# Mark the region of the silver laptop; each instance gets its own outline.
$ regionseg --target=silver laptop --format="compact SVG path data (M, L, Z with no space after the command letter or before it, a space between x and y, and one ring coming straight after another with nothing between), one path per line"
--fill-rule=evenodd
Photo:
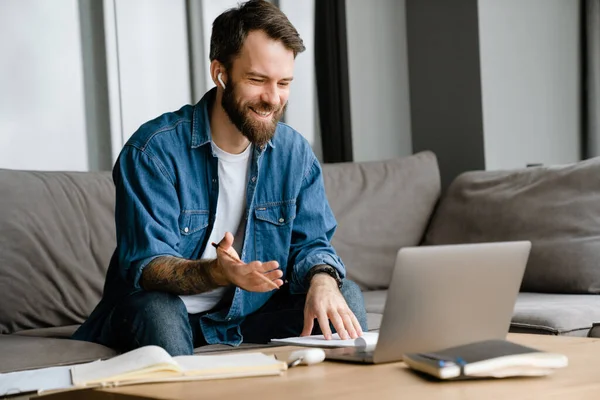
M370 363L400 361L404 353L433 351L487 339L504 339L508 332L513 311L531 248L529 241L413 247L401 249L398 253L381 324L378 341L374 349L340 348L326 350L327 359Z

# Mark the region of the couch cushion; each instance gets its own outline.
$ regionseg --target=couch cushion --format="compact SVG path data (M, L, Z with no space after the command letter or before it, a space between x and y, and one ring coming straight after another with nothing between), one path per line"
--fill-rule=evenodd
M31 337L16 335L0 335L0 373L62 365L87 362L99 359L109 358L117 354L115 351L107 347L94 343L66 339L62 339Z
M381 325L382 315L383 314L375 313L369 313L368 311L367 316L367 321L368 331L379 331Z
M578 336L588 336L594 322L600 321L600 296L594 295L580 295L533 293L520 293L516 304L511 326L512 332Z
M525 240L529 240L533 243L521 290L529 292L568 293L600 293L600 187L598 178L600 174L600 157L574 164L559 166L530 168L512 171L482 172L468 172L456 178L442 199L426 235L425 245Z
M84 320L99 300L109 259L115 247L114 208L114 187L109 173L44 172L0 170L0 333L11 333L21 330L78 324Z
M201 354L214 353L225 352L238 351L255 350L259 351L261 349L284 346L286 344L272 343L263 344L247 343L242 343L238 346L234 347L229 345L219 344L215 344L198 347L194 349L194 354Z
M387 295L387 290L378 290L374 291L369 291L363 292L363 296L366 310L369 313L376 313L383 314Z
M375 291L369 291L363 292L364 301L367 314L367 322L369 331L375 331L380 329L382 317L384 310L387 292L387 290L377 290Z
M600 323L591 329L594 322L600 321L600 296L592 295L579 295L532 293L525 292L518 295L511 323L510 331L517 333L530 333L575 336L585 336L600 337ZM387 290L362 292L368 314L369 330L379 329L385 305Z
M421 241L432 212L440 194L440 181L437 159L432 152L423 152L409 157L386 161L354 163L323 164L325 188L329 202L339 225L331 242L346 265L349 278L355 282L363 289L385 289L389 284L397 253L401 247L418 245Z
M68 326L33 329L22 330L15 333L13 335L30 336L36 337L57 338L70 338L72 335L80 325L70 325Z

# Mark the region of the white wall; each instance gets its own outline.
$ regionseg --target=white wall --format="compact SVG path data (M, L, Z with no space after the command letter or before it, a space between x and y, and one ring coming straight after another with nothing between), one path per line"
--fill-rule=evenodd
M315 5L314 0L280 0L278 5L298 31L307 49L296 57L294 72L294 80L291 86L285 118L285 122L301 133L313 147L317 156L321 159L320 130L317 126L318 122L315 110L317 108L314 43L314 30L315 20L314 15ZM319 146L315 146L318 142Z
M480 36L486 168L491 169L521 167L529 163L557 164L579 160L579 2L558 0L479 0ZM77 0L3 0L0 15L0 50L3 61L0 65L0 168L83 170L89 169L88 155L95 150L87 148L80 24ZM144 122L191 101L189 59L186 27L185 0L103 0L109 12L105 15L113 160L125 140ZM405 2L392 0L346 0L354 159L358 161L392 158L412 154L408 76L407 72ZM298 57L287 121L307 137L319 155L320 141L314 85L314 52L311 11L315 0L299 2L283 0L279 3L305 39L307 51ZM193 0L201 3L207 66L211 23L218 13L237 4L237 0Z
M0 63L0 168L44 170L88 170L88 158L85 129L85 119L82 63L79 20L77 0L2 0L0 15L0 52L2 59Z
M486 170L507 169L524 167L529 163L558 164L579 161L580 135L580 88L579 39L580 29L579 2L567 0L479 0L479 19L484 139Z
M109 76L111 115L111 128L113 140L113 155L115 159L122 146L141 124L166 112L177 110L182 106L191 102L191 89L185 0L110 0L106 0L105 17L107 41L107 58L110 65Z
M191 55L187 30L188 18L185 0L103 0L98 7L92 7L91 0L3 0L0 15L0 50L4 60L0 65L0 167L27 169L42 169L85 170L111 167L123 145L141 124L165 112L175 110L187 103L196 102L213 83L208 75L210 35L214 18L223 11L238 4L237 0L190 0L193 51ZM282 1L281 6L298 29L306 43L307 51L297 58L296 76L286 117L288 122L303 134L314 145L316 154L320 156L314 73L314 0L300 2ZM82 59L82 34L86 39L84 46L99 45L91 39L103 34L106 55L90 51L104 52L104 48L84 48L88 64L101 63L106 66L106 81L95 75L88 76L88 92L84 92L84 73L86 66ZM95 105L101 96L107 106L93 108L86 122L85 104ZM90 27L91 13L97 13L103 11L99 26ZM194 67L193 99L190 56ZM88 67L88 73L93 74L104 69ZM80 32L80 17L85 19L84 32ZM95 132L96 136L90 136L90 149L86 132ZM85 11L79 16L79 6Z
M346 6L348 54L351 104L353 152L355 161L366 161L393 158L412 154L406 31L405 0L346 0Z

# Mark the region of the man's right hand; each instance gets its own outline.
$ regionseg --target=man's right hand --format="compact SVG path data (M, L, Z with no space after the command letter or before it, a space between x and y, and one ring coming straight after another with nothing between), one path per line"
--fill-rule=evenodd
M251 292L268 292L275 288L260 276L261 274L269 280L273 282L278 288L284 284L282 279L283 273L280 269L277 261L271 261L263 263L259 261L254 261L247 264L241 261L239 256L232 246L234 238L230 232L227 232L217 248L217 257L213 271L213 277L218 284L224 286L231 284Z

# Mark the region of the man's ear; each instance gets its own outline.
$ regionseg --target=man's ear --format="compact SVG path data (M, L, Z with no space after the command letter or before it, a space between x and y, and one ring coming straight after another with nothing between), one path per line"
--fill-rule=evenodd
M222 72L219 72L217 76L217 79L221 85L224 90L226 87L222 79L222 74L223 76Z
M227 81L226 77L224 78L225 73L225 69L223 65L218 61L214 59L211 63L210 67L210 71L212 79L216 86L221 86L224 90L226 86L224 81Z

